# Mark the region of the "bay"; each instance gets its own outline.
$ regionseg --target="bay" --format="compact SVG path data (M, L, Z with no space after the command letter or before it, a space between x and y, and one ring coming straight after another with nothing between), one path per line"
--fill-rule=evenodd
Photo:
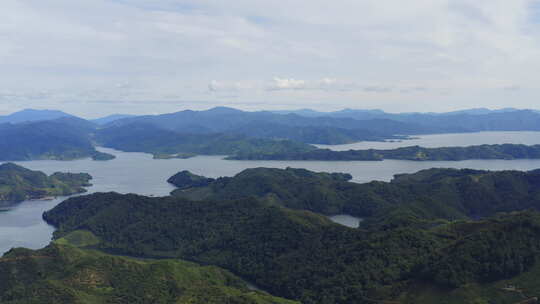
M413 173L420 170L436 167L449 168L468 168L490 170L530 170L540 168L540 160L478 160L426 162L392 160L376 161L234 161L223 160L223 156L199 156L188 159L153 160L151 155L143 153L129 153L99 147L100 151L116 155L116 159L103 162L86 159L71 161L28 161L15 163L33 170L39 170L49 174L56 172L85 172L93 175L92 186L88 188L88 193L115 191L121 193L134 193L143 195L166 196L175 188L166 182L169 177L181 170L188 170L196 174L212 177L232 176L247 168L262 167L284 168L288 167L303 168L319 172L343 172L352 174L354 182L368 182L373 180L390 181L394 174L405 173ZM52 208L66 198L64 197L48 201L28 201L0 208L0 254L13 247L42 248L50 242L54 228L46 224L42 219L42 213ZM462 145L511 142L515 143L540 144L540 132L485 132L477 133L430 135L420 137L415 143L424 146L435 146ZM397 143L365 142L354 144L366 147L379 148L383 145L406 146L411 144L411 140ZM343 149L342 145L330 147L334 149ZM341 222L350 225L356 225L355 223Z

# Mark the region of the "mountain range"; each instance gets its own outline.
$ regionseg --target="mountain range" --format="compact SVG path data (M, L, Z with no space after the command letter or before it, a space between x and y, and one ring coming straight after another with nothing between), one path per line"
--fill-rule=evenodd
M314 147L307 144L343 144L364 141L379 141L405 139L410 135L491 131L540 131L540 112L533 110L523 110L510 108L497 110L475 109L443 113L409 113L393 114L378 110L358 110L346 109L341 111L325 113L307 109L292 111L271 112L267 111L248 112L226 107L218 107L203 111L188 110L165 114L137 116L118 114L92 120L86 120L60 111L48 110L26 110L0 117L0 135L4 140L0 145L4 149L0 153L0 160L40 159L70 159L91 156L96 153L94 148L95 144L127 151L148 152L164 156L185 153L214 154L263 153L278 152L282 153L311 151Z

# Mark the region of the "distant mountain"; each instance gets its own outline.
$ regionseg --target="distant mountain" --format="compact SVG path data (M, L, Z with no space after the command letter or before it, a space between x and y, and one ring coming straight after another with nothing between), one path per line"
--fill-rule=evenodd
M55 110L44 110L27 109L5 116L0 116L0 123L19 123L24 122L39 121L52 120L64 117L74 117L74 116L61 111Z
M246 112L230 108L221 107L203 111L195 111L187 110L174 113L151 116L141 116L117 120L105 126L121 126L136 123L142 123L169 130L185 133L214 133L243 134L256 137L289 139L314 144L336 144L347 143L364 140L382 140L392 138L396 134L417 134L433 132L439 133L444 132L454 132L465 131L461 129L446 129L433 127L427 128L411 121L407 123L385 119L359 120L351 118L317 117L307 117L294 114L278 114L266 111L254 112ZM321 137L315 134L322 133Z
M509 108L497 109L493 110L486 108L473 108L475 109L470 109L454 111L450 112L442 113L435 113L433 114L446 115L466 114L475 115L482 115L494 113L503 113L519 111L519 109L513 108Z
M41 159L68 160L94 156L97 152L92 144L90 135L94 128L93 124L82 119L71 117L63 117L56 120L32 122L13 124L0 124L0 160L5 161L32 160Z
M396 128L394 134L407 134L405 135L436 133L494 131L540 131L540 112L535 110L524 110L509 108L494 110L482 108L442 113L388 113L378 110L354 110L348 109L341 111L327 113L323 116L317 118L330 118L353 119L363 121L378 120L389 120L409 124L413 124L416 128L415 130L400 128Z
M296 114L302 116L311 117L315 117L324 116L328 114L327 112L321 112L310 109L301 109L297 110L286 110L270 111L270 112L278 114Z
M481 115L495 113L503 113L519 111L521 109L513 108L492 109L484 108L476 108L460 110L448 112L422 112L392 113L388 113L379 109L353 109L347 108L342 110L331 112L321 112L310 109L288 110L271 111L272 113L281 114L295 114L308 117L321 117L325 116L330 117L347 117L361 119L369 119L385 117L390 118L396 115L402 116L417 115L441 116L458 114ZM532 110L531 111L539 113L540 111Z
M175 155L179 153L191 153L209 155L235 155L239 153L252 153L263 154L268 153L301 152L315 149L315 147L307 144L286 140L279 140L249 137L244 135L215 133L205 134L199 134L183 133L171 130L161 129L151 124L141 123L130 123L132 124L116 126L100 129L96 132L95 137L96 141L103 146L130 152L142 152L151 153L161 158L165 155Z
M104 117L90 120L92 122L99 125L104 125L115 121L121 119L135 117L135 115L121 114L113 114Z

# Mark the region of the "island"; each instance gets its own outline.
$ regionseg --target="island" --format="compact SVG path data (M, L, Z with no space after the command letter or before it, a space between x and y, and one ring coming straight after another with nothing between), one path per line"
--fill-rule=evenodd
M404 147L395 149L381 150L374 149L362 150L335 151L328 149L317 149L308 151L292 152L268 153L239 153L226 158L232 160L310 160L333 161L380 161L386 159L422 161L457 161L475 159L500 159L504 160L521 159L540 159L540 145L502 144L494 145L479 145L464 147L451 147L429 148L417 146Z
M92 186L89 182L92 178L89 174L83 173L64 173L58 172L48 176L44 173L39 171L33 171L12 163L5 163L0 165L0 202L18 202L26 200L51 198L58 196L64 196L86 192L85 187Z
M306 303L437 303L444 300L448 303L516 303L540 295L540 262L540 171L492 171L464 169L430 169L411 174L396 175L392 182L351 183L350 176L337 173L319 173L301 169L279 169L258 168L245 170L236 176L207 180L184 172L175 183L183 189L168 197L150 197L131 194L99 193L68 199L43 215L45 221L58 228L53 237L59 242L76 234L87 234L92 250L136 257L187 260L226 269L244 278L273 295ZM351 228L331 222L325 215L339 213L364 217L359 228ZM16 271L29 272L31 268L19 266ZM518 293L507 286L517 286Z
M101 161L105 161L112 160L116 158L116 156L111 154L98 151L96 151L91 155L92 160Z
M197 154L193 153L178 153L170 154L156 153L154 154L153 155L153 159L188 159L197 156Z

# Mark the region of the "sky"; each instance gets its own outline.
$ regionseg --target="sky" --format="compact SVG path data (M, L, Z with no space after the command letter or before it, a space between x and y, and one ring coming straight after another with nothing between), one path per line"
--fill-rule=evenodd
M389 112L438 112L477 107L500 108L508 107L540 109L540 0L336 0L332 1L306 0L275 1L271 0L46 0L0 0L0 116L25 108L58 109L89 118L115 113L154 114L190 109L205 109L217 106L228 106L246 110L311 108L325 112L346 108L365 109L382 109Z

